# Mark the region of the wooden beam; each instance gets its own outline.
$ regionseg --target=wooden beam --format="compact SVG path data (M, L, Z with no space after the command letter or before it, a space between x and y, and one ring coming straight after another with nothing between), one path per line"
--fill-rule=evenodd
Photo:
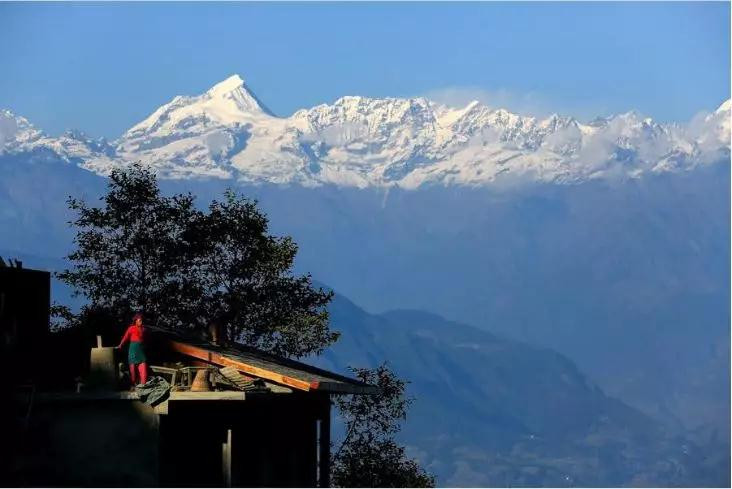
M173 340L169 340L170 347L175 351L204 361L222 366L231 366L248 374L292 387L299 390L306 391L311 390L311 383L248 364L202 348Z

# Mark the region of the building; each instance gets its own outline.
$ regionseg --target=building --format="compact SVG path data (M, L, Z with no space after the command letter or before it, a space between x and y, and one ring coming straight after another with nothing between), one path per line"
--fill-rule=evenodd
M38 342L43 342L48 333L49 325L50 291L50 272L22 268L22 262L6 263L0 256L0 357L5 361L9 361L9 357L26 353L38 346Z
M145 348L153 375L165 378L171 389L154 402L143 392L127 390L125 354L107 345L117 344L119 338L96 337L96 343L85 346L89 366L86 374L71 381L47 383L36 381L28 386L18 382L14 394L16 421L11 442L10 485L31 486L111 486L148 487L152 486L327 487L329 483L331 396L342 394L371 394L376 388L353 379L238 344L223 344L150 326ZM40 299L47 296L47 281L36 289ZM53 376L48 363L40 370ZM33 354L27 348L22 355Z

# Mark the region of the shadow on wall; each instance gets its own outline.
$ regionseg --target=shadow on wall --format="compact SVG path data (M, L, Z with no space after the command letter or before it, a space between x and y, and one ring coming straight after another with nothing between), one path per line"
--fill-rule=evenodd
M122 487L154 487L159 485L159 420L152 408L138 401L125 402L104 400L90 402L37 403L33 408L32 416L26 432L21 436L11 475L11 485L50 487L102 487L112 485Z

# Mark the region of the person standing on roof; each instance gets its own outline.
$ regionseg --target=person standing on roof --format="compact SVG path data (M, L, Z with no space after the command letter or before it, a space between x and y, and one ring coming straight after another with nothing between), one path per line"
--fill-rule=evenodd
M147 383L147 369L146 358L143 347L144 328L142 318L142 314L138 313L134 315L132 324L129 325L120 343L115 349L121 349L124 344L129 340L128 359L132 386L136 385L136 365L139 369L141 385Z

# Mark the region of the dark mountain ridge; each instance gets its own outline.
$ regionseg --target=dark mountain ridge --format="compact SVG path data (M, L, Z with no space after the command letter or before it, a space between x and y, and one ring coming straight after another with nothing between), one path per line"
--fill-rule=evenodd
M422 311L400 310L377 315L367 313L342 296L337 295L329 308L333 327L343 333L340 341L320 357L311 360L322 367L344 371L345 365L374 366L385 360L400 375L409 380L408 393L416 398L401 436L426 466L437 473L440 485L532 486L719 485L728 479L729 464L725 464L723 443L711 448L698 446L686 438L669 433L662 424L606 394L578 370L574 363L555 351L508 339Z

